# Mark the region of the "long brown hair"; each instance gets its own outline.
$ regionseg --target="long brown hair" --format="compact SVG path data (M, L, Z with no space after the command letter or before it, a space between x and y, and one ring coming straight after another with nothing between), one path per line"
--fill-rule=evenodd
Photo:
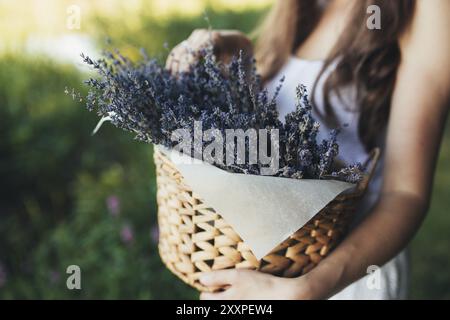
M337 61L337 65L324 82L324 108L325 112L322 116L328 125L333 126L338 125L329 98L333 90L339 97L339 89L349 84L354 84L356 88L356 99L360 114L358 128L360 139L368 150L375 146L378 134L385 126L388 120L391 99L397 71L400 61L399 37L411 19L415 4L415 0L360 0L355 3L350 21L326 60L322 70L316 82L333 61ZM255 54L262 77L266 80L272 78L312 31L320 18L321 10L317 0L278 0L275 4L259 31L260 35L256 47ZM366 9L371 5L376 5L380 8L382 23L382 29L369 30L366 25L367 14ZM314 98L314 91L310 96Z

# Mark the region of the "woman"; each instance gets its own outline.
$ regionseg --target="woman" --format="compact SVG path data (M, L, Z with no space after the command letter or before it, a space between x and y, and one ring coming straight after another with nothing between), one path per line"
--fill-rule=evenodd
M383 156L352 230L340 245L312 271L298 278L287 279L247 270L224 270L206 274L199 280L207 286L226 285L226 290L219 293L202 293L201 299L393 299L406 298L408 271L408 264L405 249L425 217L429 204L435 166L450 101L450 16L450 2L446 0L427 1L423 0L369 1L346 0L313 1L309 0L278 0L262 28L255 52L261 73L269 90L273 90L281 76L285 75L286 79L277 101L281 118L294 107L295 87L299 82L305 84L309 90L315 114L325 128L346 124L340 137L340 155L348 162L360 161L366 158L369 150L376 146L381 147ZM251 42L239 32L197 30L168 57L167 66L174 72L188 68L195 57L195 50L202 47L212 39L219 58L226 60L241 49L248 53L252 52ZM366 21L378 11L371 12L373 3L379 7L381 29L370 29ZM373 283L368 283L368 272L374 266L382 266L372 277Z

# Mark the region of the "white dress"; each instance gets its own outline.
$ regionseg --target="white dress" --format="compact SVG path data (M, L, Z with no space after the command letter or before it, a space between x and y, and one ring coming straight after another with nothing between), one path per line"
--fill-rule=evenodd
M409 272L407 250L404 250L390 261L374 272L353 283L335 295L331 299L407 299ZM286 114L294 110L296 98L295 92L298 84L304 84L310 94L314 83L323 65L323 61L317 60L303 60L292 55L281 70L267 85L268 92L272 94L284 75L285 79L277 100L277 105L282 122ZM355 102L355 91L352 86L342 91L342 100L332 95L331 102L340 124L348 125L342 128L338 137L339 149L339 159L348 163L363 162L368 156L357 134L358 113L350 111L356 109ZM383 155L381 158L369 187L367 194L363 200L357 214L355 225L361 221L374 205L380 193L382 179ZM334 67L330 67L320 79L316 87L315 102L319 110L323 110L323 98L322 94L323 84L328 72ZM329 128L322 124L318 139L328 137ZM384 134L380 134L380 144L384 145ZM320 122L319 116L313 112L316 120Z

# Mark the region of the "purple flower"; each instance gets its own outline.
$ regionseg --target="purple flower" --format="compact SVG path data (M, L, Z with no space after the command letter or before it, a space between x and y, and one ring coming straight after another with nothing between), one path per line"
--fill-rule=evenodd
M159 241L159 228L157 224L156 224L151 227L150 234L151 239L156 245Z
M120 235L121 239L123 243L128 244L132 243L134 240L134 233L132 228L130 225L126 224L121 228Z
M313 157L310 150L306 149L301 149L299 153L300 165L306 167L310 166L312 164L313 158Z
M110 214L115 217L119 215L120 211L120 201L118 197L114 195L110 195L106 200L106 205Z

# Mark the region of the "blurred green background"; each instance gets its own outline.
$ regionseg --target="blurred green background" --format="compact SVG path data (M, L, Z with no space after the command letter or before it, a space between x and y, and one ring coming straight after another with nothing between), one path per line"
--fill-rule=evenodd
M98 119L96 115L88 113L82 104L64 94L65 87L85 89L81 84L90 72L81 65L80 51L97 57L103 48L117 47L126 55L136 57L140 46L163 60L168 51L162 47L165 41L171 47L188 36L193 29L207 26L203 15L206 11L213 28L230 28L251 32L269 7L272 0L155 0L151 1L137 0L122 1L116 0L74 1L58 0L0 0L0 280L0 299L46 299L63 298L138 299L197 298L198 294L165 269L157 253L157 234L154 173L151 146L134 141L130 135L106 125L95 137L90 135ZM450 298L450 232L450 224L448 188L450 184L450 133L447 127L439 160L431 210L423 226L412 243L412 267L411 298ZM67 290L66 285L66 267L73 264L80 265L82 272L82 290Z

